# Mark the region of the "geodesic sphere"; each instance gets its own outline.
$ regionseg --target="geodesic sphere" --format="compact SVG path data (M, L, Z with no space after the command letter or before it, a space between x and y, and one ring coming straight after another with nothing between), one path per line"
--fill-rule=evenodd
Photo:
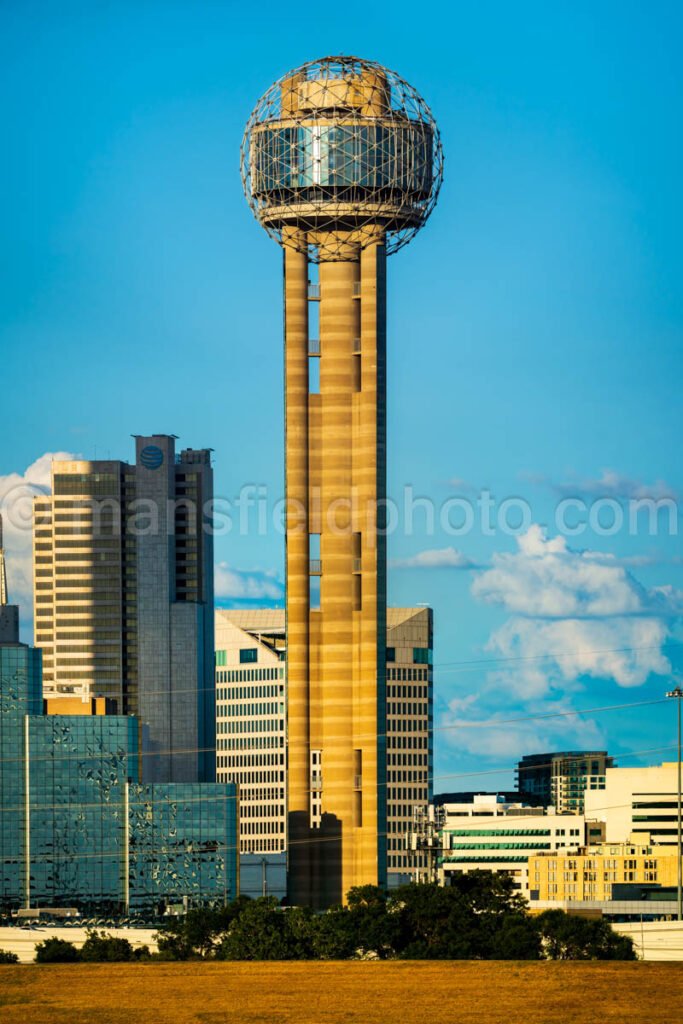
M416 91L395 73L376 63L353 57L329 57L305 64L280 78L259 101L247 124L241 148L241 172L246 197L257 220L278 243L306 252L313 261L348 258L349 252L384 237L388 254L408 243L426 221L436 202L443 177L443 155L438 129L429 108Z

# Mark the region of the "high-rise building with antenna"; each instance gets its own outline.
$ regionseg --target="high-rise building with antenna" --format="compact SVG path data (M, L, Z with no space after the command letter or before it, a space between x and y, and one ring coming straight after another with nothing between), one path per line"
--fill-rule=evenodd
M386 256L410 242L432 211L441 185L443 161L437 126L425 102L402 78L377 63L350 57L329 57L302 65L282 78L264 94L249 119L241 152L244 189L257 220L284 249L286 542L287 623L289 899L293 903L325 906L342 900L352 886L386 882L386 376Z
M135 464L118 461L53 460L50 494L34 498L34 602L35 644L43 650L44 692L49 699L69 694L115 701L119 713L138 716L143 730L143 779L150 782L212 781L215 776L215 697L213 685L213 535L208 526L214 489L210 449L186 449L176 454L175 435L135 436Z

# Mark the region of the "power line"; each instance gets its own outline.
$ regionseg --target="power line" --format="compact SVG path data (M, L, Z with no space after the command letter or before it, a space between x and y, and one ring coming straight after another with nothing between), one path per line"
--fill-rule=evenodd
M655 699L648 701L643 701L581 709L571 711L545 712L507 720L493 718L476 724L477 728L490 727L494 728L501 725L540 719L574 717L666 703L666 699ZM172 748L150 751L141 750L127 755L133 758L149 758L190 755L204 753L246 753L250 748L237 749L214 746L204 747ZM58 722L61 717L74 718L80 721L100 720L104 723L110 717L123 717L119 716L73 716L56 714L28 716L37 720ZM31 761L48 760L88 760L81 751L70 754L56 754L52 750L43 757L31 757ZM414 731L421 736L468 727L465 722L456 724L427 727ZM399 736L399 730L393 730L388 733L378 732L355 737L359 740ZM0 764L22 761L24 757L20 756L0 758ZM286 744L267 749L284 753L286 749ZM234 736L239 734L226 734ZM333 733L329 738L334 738Z

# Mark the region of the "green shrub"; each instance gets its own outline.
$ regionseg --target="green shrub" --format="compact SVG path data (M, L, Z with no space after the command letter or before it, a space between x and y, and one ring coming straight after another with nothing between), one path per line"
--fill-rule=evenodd
M114 937L103 931L99 933L95 930L87 932L87 938L80 951L80 959L86 962L118 962L129 961L134 958L133 948L127 938Z
M0 964L13 964L18 963L18 958L17 954L13 952L0 949Z
M80 959L78 950L73 943L67 941L53 936L37 944L35 950L35 961L38 963L71 963L76 962Z
M632 940L615 932L609 923L601 919L588 919L567 913L562 910L551 909L541 914L534 921L540 937L542 957L553 960L637 960Z

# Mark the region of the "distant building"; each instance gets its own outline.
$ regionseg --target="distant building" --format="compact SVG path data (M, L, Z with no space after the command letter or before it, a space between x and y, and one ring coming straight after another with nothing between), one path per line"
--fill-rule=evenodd
M286 655L284 610L216 610L217 779L237 781L240 788L240 849L243 855L272 855L286 850ZM387 812L387 849L389 885L408 881L415 862L405 843L415 807L426 807L431 797L432 763L432 655L433 633L431 608L391 608L387 610L386 662ZM311 819L318 822L321 812L320 796L325 776L315 761L311 765ZM257 858L255 880L257 886L261 862Z
M582 814L584 806L585 791L604 790L606 769L612 767L613 759L604 751L565 751L543 753L524 756L517 764L516 779L518 790L527 794L542 806L553 806L556 812L562 814Z
M213 537L205 527L213 489L210 451L187 449L176 455L173 435L136 436L136 465L115 461L53 461L51 495L34 499L34 602L35 644L43 650L45 696L105 697L116 702L119 714L137 714L143 724L143 776L146 782L210 781L215 777L213 659Z
M518 803L541 806L540 802L528 794L517 791L486 791L477 790L473 791L461 791L435 794L432 801L435 807L447 804L458 804L473 803L477 797L494 797L503 802L513 804Z
M443 805L444 817L440 835L441 841L441 855L439 877L443 884L448 884L453 873L477 870L488 870L507 875L513 879L515 888L528 898L529 894L529 858L541 852L584 846L589 836L595 842L605 834L601 822L586 822L583 815L562 815L550 812L543 808L507 803L494 796L480 796L471 803Z

